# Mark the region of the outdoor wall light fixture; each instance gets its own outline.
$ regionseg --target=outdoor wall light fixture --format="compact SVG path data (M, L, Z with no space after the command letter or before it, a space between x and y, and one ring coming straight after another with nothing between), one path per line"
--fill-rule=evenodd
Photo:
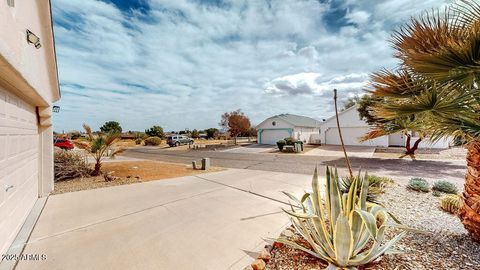
M52 110L54 113L58 113L60 110L60 106L53 106Z
M34 44L35 48L39 49L40 48L41 48L40 38L34 34L34 33L27 29L26 31L27 37L27 42L33 44Z
M7 2L8 6L13 7L14 7L15 3L15 0L7 0Z

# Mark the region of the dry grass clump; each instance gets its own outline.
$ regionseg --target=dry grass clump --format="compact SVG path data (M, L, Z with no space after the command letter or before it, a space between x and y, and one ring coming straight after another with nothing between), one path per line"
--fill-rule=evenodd
M78 152L56 149L54 153L54 180L59 181L90 176L92 171L84 155Z

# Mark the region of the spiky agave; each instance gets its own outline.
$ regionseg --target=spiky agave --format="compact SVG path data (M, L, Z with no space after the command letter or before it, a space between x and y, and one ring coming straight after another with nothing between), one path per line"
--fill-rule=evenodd
M406 233L407 227L402 225L380 205L367 202L368 188L369 184L367 178L360 175L354 179L348 193L341 195L338 173L327 167L326 172L326 189L325 196L321 195L320 185L316 168L313 176L312 185L312 192L307 192L299 199L288 193L284 192L292 201L290 210L285 210L297 232L312 246L307 248L285 238L278 238L278 242L303 251L328 263L327 269L355 269L359 266L369 263L383 255L395 251L393 247ZM389 240L385 240L385 232L388 227L394 227L404 230Z

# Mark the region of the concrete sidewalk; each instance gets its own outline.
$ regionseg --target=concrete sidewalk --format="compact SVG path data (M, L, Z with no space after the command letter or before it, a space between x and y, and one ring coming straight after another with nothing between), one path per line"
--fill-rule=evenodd
M288 223L287 217L280 211L287 199L279 192L284 190L300 194L309 187L312 176L252 170L229 169L225 171L129 185L55 195L50 197L25 249L24 254L45 254L48 259L41 261L20 261L16 269L172 269L193 270L210 269L242 269L253 260L248 253L260 251L264 244L263 238L275 238Z

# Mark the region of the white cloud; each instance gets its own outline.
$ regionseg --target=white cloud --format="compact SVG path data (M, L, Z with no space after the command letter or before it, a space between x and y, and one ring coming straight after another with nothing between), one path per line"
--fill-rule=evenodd
M256 123L271 115L288 112L321 118L331 115L331 89L337 88L341 97L360 92L370 73L382 67L392 67L397 64L387 40L393 27L405 20L420 7L429 8L442 4L432 0L421 2L410 0L400 0L404 8L396 1L344 1L342 7L349 11L343 21L355 24L340 26L338 31L331 31L325 17L331 10L332 3L314 0L300 1L293 0L277 1L227 1L224 6L203 5L198 1L176 0L145 0L151 8L143 12L121 11L115 4L94 0L53 0L58 66L62 88L61 113L55 115L55 130L79 129L84 121L96 127L108 120L119 120L125 129L142 130L154 124L161 124L167 131L188 128L204 128L216 126L222 113L240 108ZM287 95L298 96L284 102Z

